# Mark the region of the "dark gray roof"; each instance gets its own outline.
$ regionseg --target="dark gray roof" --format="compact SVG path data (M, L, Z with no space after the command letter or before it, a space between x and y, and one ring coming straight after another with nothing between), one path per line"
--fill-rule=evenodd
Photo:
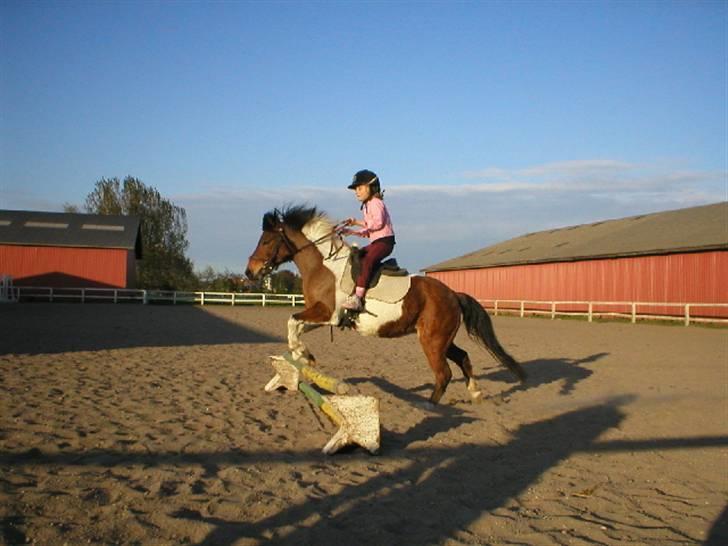
M728 249L728 201L715 204L599 222L531 233L455 258L426 267L422 270L428 272L461 269L471 269L522 264L541 263L686 252Z
M142 257L142 249L139 217L130 216L25 211L0 210L0 244L11 245L80 247L97 248L113 248L134 250L137 259Z

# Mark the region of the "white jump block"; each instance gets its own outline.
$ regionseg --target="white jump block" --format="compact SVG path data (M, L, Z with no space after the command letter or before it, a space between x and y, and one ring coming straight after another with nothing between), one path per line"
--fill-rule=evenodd
M373 454L379 451L380 441L379 400L370 396L337 394L333 395L322 395L308 383L302 380L302 376L314 380L316 384L333 392L347 392L347 385L295 361L288 354L283 356L271 356L271 364L276 372L274 376L264 387L266 392L271 392L284 387L289 393L300 391L324 413L340 428L323 448L323 454L331 455L349 445L359 445Z
M290 353L287 353L282 356L270 356L272 365L276 371L276 375L269 382L264 388L268 392L281 388L285 388L290 391L297 390L299 381L303 380L314 383L326 391L340 395L348 393L349 385L332 377L309 365L305 358L294 359Z
M353 395L349 396L334 395L325 397L343 417L344 421L337 432L323 448L323 453L330 455L351 444L359 445L373 454L379 453L380 444L379 400L370 396Z
M272 392L280 388L284 388L289 392L294 393L297 391L301 373L296 367L286 361L283 357L271 356L271 364L276 372L272 379L265 385L264 390L267 392Z

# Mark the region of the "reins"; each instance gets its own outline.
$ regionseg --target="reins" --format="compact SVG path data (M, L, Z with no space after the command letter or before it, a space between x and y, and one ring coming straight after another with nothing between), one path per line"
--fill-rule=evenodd
M328 232L319 238L309 242L301 247L296 249L294 245L295 250L291 256L291 258L297 253L307 248L318 244L336 235L340 229L344 226L344 222L339 222ZM334 252L334 245L332 244L328 256L324 259L329 259L337 254L342 247L340 247ZM281 235L286 238L288 244L292 245L293 243L289 241L281 229Z
M329 239L338 234L339 230L345 226L345 222L339 222L328 232L320 237L304 245L299 248L291 241L285 233L285 226L282 225L276 229L279 239L275 248L271 255L271 258L266 261L263 267L264 271L272 271L280 265L285 262L293 259L295 255L309 247L314 246ZM277 254L281 244L285 244L291 254L283 261L278 263L274 263ZM332 241L329 253L323 260L328 260L338 255L344 245L342 245L336 248Z

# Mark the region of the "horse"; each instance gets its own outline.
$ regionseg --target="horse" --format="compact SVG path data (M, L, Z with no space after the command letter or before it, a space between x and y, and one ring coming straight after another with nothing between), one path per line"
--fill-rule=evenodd
M352 316L341 307L348 294L341 289L340 282L354 248L347 244L339 232L340 226L315 207L303 205L292 205L265 213L262 222L262 234L247 264L246 276L254 281L269 274L282 264L293 261L301 274L305 308L288 319L288 346L294 358L303 358L315 365L315 359L301 339L302 334L324 325L339 326L345 318L351 319L350 326L362 335L393 338L416 333L435 378L434 388L428 401L434 405L440 401L452 377L448 358L460 368L467 382L467 389L474 402L483 396L477 387L468 353L453 342L463 321L470 337L481 345L498 361L523 382L527 378L521 366L499 343L488 314L474 298L464 293L455 292L439 280L425 276L412 276L410 286L403 299L393 304L365 299L365 310Z

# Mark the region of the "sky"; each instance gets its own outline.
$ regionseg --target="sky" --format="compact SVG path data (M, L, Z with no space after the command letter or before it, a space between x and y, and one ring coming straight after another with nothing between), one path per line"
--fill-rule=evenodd
M353 192L345 189L355 172L366 167L379 175L397 235L396 258L411 271L534 231L728 200L728 1L602 1L360 2L28 1L1 0L0 5L0 209L61 211L66 203L81 205L100 178L135 176L187 211L189 255L196 267L242 272L259 236L264 212L288 204L313 204L336 220L360 214Z

